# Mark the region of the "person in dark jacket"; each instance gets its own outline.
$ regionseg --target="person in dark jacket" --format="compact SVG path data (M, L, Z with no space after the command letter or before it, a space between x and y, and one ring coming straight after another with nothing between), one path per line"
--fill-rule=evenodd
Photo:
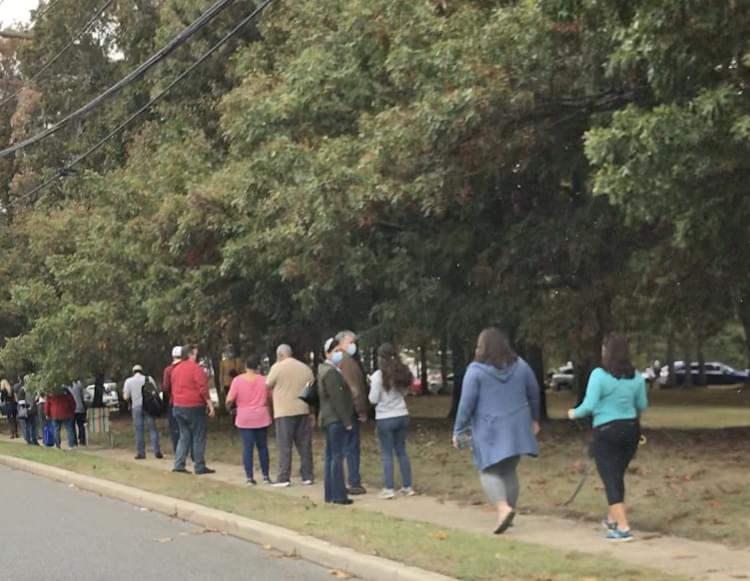
M517 468L522 455L537 456L539 451L535 435L539 432L539 387L534 374L529 365L513 351L505 334L497 328L487 328L479 335L474 360L466 370L454 430L453 443L456 448L471 435L473 460L480 473L480 480L489 498L497 510L498 522L495 534L501 534L510 527L515 516L519 492Z
M9 382L4 379L0 383L0 401L2 404L2 410L8 421L10 435L10 439L18 438L17 406L17 402L15 393Z
M25 380L19 391L18 395L19 413L22 405L25 408L22 422L24 438L28 445L33 445L38 446L37 425L37 411L39 400L38 394L33 392L32 388L28 387L28 381Z
M326 502L345 505L353 503L348 497L344 476L344 462L347 433L351 430L355 416L355 410L351 392L338 367L344 355L337 340L332 337L325 342L324 349L326 361L320 364L318 371L318 380L320 404L320 422L326 433L326 443L324 467L324 493Z
M48 419L52 420L54 425L55 446L61 449L61 429L64 424L67 434L69 448L76 448L76 436L74 424L75 410L75 399L65 387L51 391L47 396L44 407L45 415Z

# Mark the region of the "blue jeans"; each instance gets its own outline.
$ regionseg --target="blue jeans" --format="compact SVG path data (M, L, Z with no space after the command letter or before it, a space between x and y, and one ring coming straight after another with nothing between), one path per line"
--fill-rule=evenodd
M68 419L62 420L53 419L54 427L55 446L60 449L61 445L61 430L64 423L66 429L68 442L68 446L72 448L76 447L76 441L74 424L74 420L72 418Z
M268 446L267 441L267 428L251 429L240 428L239 430L243 441L243 461L247 479L253 479L254 471L253 459L254 447L257 447L259 455L262 472L265 479L270 479L270 463Z
M75 422L77 429L77 444L85 446L86 444L86 430L85 426L87 417L85 412L76 412L75 415Z
M144 412L143 407L137 407L132 409L132 415L136 441L136 448L138 456L145 456L145 446L144 421L147 426L149 431L153 452L156 456L161 454L159 439L155 418Z
M37 419L35 415L26 418L23 422L24 433L24 437L26 441L29 445L38 445L37 436Z
M344 470L343 465L347 440L347 432L342 422L335 422L325 427L326 435L325 460L324 463L324 493L325 501L328 502L347 499L347 493L344 476Z
M206 439L206 410L205 406L189 407L175 407L171 410L179 426L180 434L174 464L174 469L184 470L188 453L192 450L195 472L199 473L205 471L206 467L205 459Z
M394 489L394 466L393 459L394 451L398 461L401 474L402 486L408 488L412 486L412 477L410 461L406 449L406 442L409 426L409 416L397 417L377 420L377 432L380 443L382 462L383 463L385 488L390 490Z
M355 414L352 425L352 429L346 433L345 452L349 486L353 488L361 486L360 465L360 426L358 417Z

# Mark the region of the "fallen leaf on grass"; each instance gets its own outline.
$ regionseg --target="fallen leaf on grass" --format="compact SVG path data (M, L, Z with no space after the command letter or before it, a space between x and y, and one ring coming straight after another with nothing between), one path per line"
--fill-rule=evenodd
M333 576L339 579L347 579L352 578L350 577L352 576L345 572L338 570L332 570L328 573Z
M161 538L154 538L153 540L157 542L162 544L172 542L174 538L170 537L163 537Z
M437 531L435 532L430 534L431 537L437 540L447 540L448 538L448 534L444 531Z

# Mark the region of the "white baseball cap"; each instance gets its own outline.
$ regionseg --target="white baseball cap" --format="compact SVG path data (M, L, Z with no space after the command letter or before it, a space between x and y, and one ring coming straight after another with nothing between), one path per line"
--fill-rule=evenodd
M133 373L138 372L143 372L143 369L141 365L134 365L132 369L132 371Z
M172 358L181 358L182 356L182 347L180 346L176 346L172 348Z

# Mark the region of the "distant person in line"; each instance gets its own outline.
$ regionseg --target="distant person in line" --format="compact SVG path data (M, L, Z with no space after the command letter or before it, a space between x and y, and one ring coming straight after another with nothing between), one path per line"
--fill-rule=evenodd
M146 458L144 424L148 427L154 456L158 459L164 458L160 446L159 436L155 418L144 410L143 393L144 386L148 383L155 387L155 383L152 377L146 375L140 365L134 365L132 369L133 375L125 381L123 389L123 398L131 403L131 411L136 442L136 460L142 460Z
M104 373L98 372L95 377L94 386L94 392L92 401L91 406L93 408L101 408L105 407L103 399L105 390L104 380L105 382Z
M74 418L77 431L76 437L77 445L86 446L86 411L83 392L84 386L80 380L75 380L68 389L75 400Z
M215 470L207 468L205 460L207 421L206 416L215 417L215 409L209 393L208 377L198 362L198 347L193 344L182 349L182 359L172 370L171 381L173 408L172 412L178 422L180 433L173 471L179 473L188 473L185 467L188 454L192 447L195 475L214 474Z
M602 366L594 370L590 375L584 400L578 407L568 411L568 417L573 420L593 415L594 436L592 444L592 450L598 471L605 488L609 509L603 523L608 530L607 538L612 541L629 541L633 539L624 503L625 491L624 475L637 450L641 435L639 419L648 406L645 382L641 374L637 373L630 360L628 339L622 335L612 334L606 339L602 348Z
M539 450L535 435L539 432L539 412L540 396L538 383L529 365L514 352L506 335L498 328L487 328L479 334L474 359L465 373L453 434L453 445L457 448L470 437L474 463L480 471L480 480L489 498L497 510L497 526L494 534L502 534L510 527L516 514L519 492L517 469L522 455L538 456Z
M226 404L236 403L235 425L240 432L243 444L243 461L248 485L257 485L254 475L254 448L257 447L264 484L268 485L272 484L270 476L270 460L267 439L268 427L272 424L271 401L271 394L266 384L265 377L259 372L261 359L254 355L247 357L245 372L235 377L232 381L226 400Z
M352 429L347 432L346 448L345 448L347 472L349 487L349 494L358 495L367 493L361 482L360 466L361 452L360 423L366 423L369 416L368 389L364 372L360 363L356 358L358 353L357 344L357 337L354 332L347 330L339 332L336 336L343 357L338 365L345 380L350 389L354 405L354 419L352 423Z
M353 503L348 497L344 476L344 463L347 434L351 430L356 420L351 392L338 366L343 359L344 353L335 338L329 338L324 345L325 361L318 366L318 390L320 401L320 422L325 431L326 437L324 468L324 494L325 502L346 505Z
M409 429L409 414L404 396L409 391L413 378L412 374L408 368L401 360L398 351L389 342L378 347L378 370L371 376L370 383L369 402L375 406L377 434L380 444L384 475L384 488L378 497L382 499L391 499L395 497L393 455L398 459L402 482L401 495L411 496L415 494L412 484L412 474L410 461L406 448L406 442Z
M64 425L67 433L68 448L76 448L76 440L74 423L75 405L75 400L66 387L62 387L50 391L45 399L44 412L47 419L53 421L55 447L61 449L61 430Z
M18 438L18 431L17 412L18 412L16 396L11 385L5 378L0 381L0 402L2 405L2 413L5 415L8 422L10 439L14 439Z
M315 419L308 404L299 399L306 385L315 380L312 370L302 362L293 357L292 347L283 343L276 350L277 360L270 370L265 384L272 390L276 437L279 455L277 480L274 487L288 487L291 483L292 451L295 446L300 457L301 466L300 470L302 485L313 485L314 479L312 441L312 429Z
M174 346L171 353L172 362L164 368L162 378L162 395L165 406L165 413L168 420L168 426L173 453L176 455L180 432L178 423L172 412L173 408L172 395L172 372L175 366L181 361L182 355L182 346ZM192 459L192 448L190 454Z
M37 425L37 417L39 398L38 393L33 393L26 377L19 391L18 397L19 411L19 415L21 415L21 408L23 405L24 410L22 422L24 438L28 445L33 445L38 446Z

